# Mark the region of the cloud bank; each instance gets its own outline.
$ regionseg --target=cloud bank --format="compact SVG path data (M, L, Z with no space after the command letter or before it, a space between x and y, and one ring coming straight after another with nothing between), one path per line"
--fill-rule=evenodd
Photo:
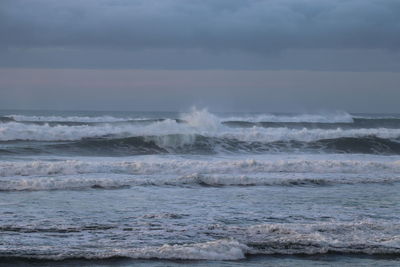
M299 69L368 70L372 69L399 70L400 24L400 2L395 0L340 0L336 1L318 0L165 0L85 0L56 1L52 0L2 0L0 4L0 55L3 59L1 67L63 67L106 68L148 68L207 69L211 68L234 69ZM365 67L375 61L375 66Z

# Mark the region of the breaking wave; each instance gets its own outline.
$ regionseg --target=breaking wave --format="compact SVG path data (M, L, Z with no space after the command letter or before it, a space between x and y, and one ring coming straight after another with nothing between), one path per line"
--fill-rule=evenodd
M186 260L241 260L250 255L295 255L304 254L309 255L333 253L380 255L400 255L399 239L398 234L400 228L399 224L368 220L350 222L327 222L295 224L264 224L247 227L214 225L210 225L202 230L210 236L216 236L216 240L189 244L167 244L160 246L135 247L131 248L126 247L118 248L105 247L101 249L82 248L78 250L67 247L62 248L45 246L27 247L23 246L5 251L0 251L0 258L34 259L49 260L82 259L104 259L118 257L137 259L163 259ZM115 230L112 228L106 228L101 230Z
M350 114L316 115L299 115L292 117L273 115L279 117L281 122L250 122L262 120L256 116L242 121L227 121L204 110L193 109L190 113L184 114L178 119L139 119L107 117L52 117L18 116L2 117L4 122L0 124L0 154L26 154L45 153L89 155L127 155L169 153L212 153L263 152L312 151L344 153L400 154L400 120L393 118L375 120L368 118L355 118L350 122L345 122L335 117L347 118ZM36 123L22 123L21 119L29 120ZM353 128L346 125L359 125Z
M396 138L400 136L400 129L390 129L384 127L376 128L369 128L365 124L365 128L349 129L342 129L339 125L332 129L307 128L293 129L289 127L274 127L270 129L263 127L258 124L254 124L250 129L244 129L228 127L229 121L224 120L204 110L192 110L191 113L184 114L178 119L135 119L136 122L141 121L145 121L149 123L145 125L138 125L127 123L123 123L115 124L111 123L77 125L52 125L48 123L36 124L28 124L19 122L14 120L0 124L0 141L23 140L50 141L68 141L111 136L118 137L151 136L161 136L175 134L194 134L212 137L230 137L245 141L270 141L287 140L310 141L321 139L325 139L345 137L351 137L374 136L382 138ZM98 117L92 118L86 117L82 117L81 122L89 121L94 122L98 121L107 122L104 117ZM80 121L74 117L68 121L64 117L65 123L69 122L76 123ZM45 117L49 120L62 119L61 118ZM125 120L114 118L118 122ZM250 119L242 123L251 123ZM329 123L332 123L328 117Z
M132 174L141 175L148 175L160 173L173 175L198 173L205 174L213 174L242 173L243 174L280 172L293 173L400 173L400 160L394 161L345 160L333 160L304 159L282 160L257 160L253 159L245 160L214 160L210 161L183 159L160 160L142 159L144 160L122 161L99 161L71 160L49 161L6 161L0 162L0 177L15 176L42 175L66 175L77 174L100 173Z
M400 229L400 225L384 222L368 220L355 222L325 222L305 224L267 224L252 226L245 230L247 236L243 241L249 248L248 253L255 254L313 254L336 253L353 253L376 254L400 254L400 237L397 235ZM238 229L240 233L242 229Z
M234 240L225 239L200 243L177 245L172 245L166 244L160 247L151 247L124 249L124 248L95 251L81 249L80 251L52 251L53 253L49 254L48 248L43 247L38 247L34 250L24 251L24 248L19 249L19 251L14 251L11 258L24 259L60 260L71 259L103 259L121 257L135 259L160 259L183 260L237 260L244 259L247 247ZM0 250L0 258L10 257L8 253L3 253Z
M274 186L300 186L304 185L321 186L337 184L393 183L400 181L400 161L333 160L299 160L218 160L212 161L190 160L173 160L104 162L67 160L51 162L47 161L23 162L2 162L0 166L0 191L11 191L64 190L97 189L117 189L135 186Z

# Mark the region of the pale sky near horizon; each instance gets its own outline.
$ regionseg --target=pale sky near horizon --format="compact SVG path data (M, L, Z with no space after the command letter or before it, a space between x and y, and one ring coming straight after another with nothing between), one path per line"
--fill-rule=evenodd
M400 113L400 1L394 0L157 0L74 0L66 1L44 0L0 0L0 109L79 109L108 110L181 110L195 105L219 111L280 111L345 110L351 112L383 112Z

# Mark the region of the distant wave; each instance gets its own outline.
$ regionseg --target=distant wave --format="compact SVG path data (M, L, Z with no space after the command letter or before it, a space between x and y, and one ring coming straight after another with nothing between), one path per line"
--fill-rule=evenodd
M98 117L92 116L94 117L84 116L38 116L16 115L8 115L6 116L1 117L4 118L8 118L15 121L32 122L117 122L124 121L132 119L130 118L119 118L111 116L102 116Z
M400 120L400 115L381 115L369 116L353 115L343 111L332 112L293 114L263 114L255 113L230 116L225 114L212 114L205 109L199 110L194 108L188 113L184 113L176 118L172 118L170 113L167 117L153 117L156 115L148 116L127 116L117 117L108 115L98 116L52 116L46 115L40 116L13 114L0 116L0 122L9 122L13 121L27 123L68 123L75 124L84 123L88 124L105 123L129 122L148 121L156 121L168 119L177 120L185 120L190 121L197 120L212 119L218 122L245 122L254 124L261 123L271 123L273 124L286 123L295 125L296 123L314 124L334 124L343 125L372 122L376 122L383 123L387 122L398 123Z
M33 116L29 116L14 115L10 116L6 116L0 117L0 123L17 122L23 124L32 125L53 126L92 126L108 124L116 125L131 124L148 124L163 121L167 119L163 118L117 118L108 116L100 117L69 117L47 116L41 117ZM177 122L180 122L179 118L174 120Z
M262 122L311 122L318 123L316 122L327 123L349 123L353 122L353 118L351 114L344 112L339 112L315 114L297 114L287 115L283 114L279 115L275 114L254 114L226 117L228 116L215 116L205 110L192 109L190 113L183 114L179 119L187 117L213 116L217 119L224 121L234 120L235 121ZM93 122L97 123L102 122L120 122L124 121L147 120L151 118L145 117L141 118L127 117L101 116L46 116L33 116L12 114L1 117L2 118L16 121L31 122L84 122L88 123Z
M258 122L240 121L223 121L222 124L232 127L241 127L250 128L254 127L275 128L295 128L300 129L304 128L319 129L335 129L340 128L344 129L377 128L386 128L393 129L400 128L400 118L384 118L380 119L360 118L354 118L352 123L339 123L317 122L268 122L262 121Z
M353 123L353 117L351 114L344 112L335 112L333 113L311 114L282 115L270 114L255 114L244 116L240 116L224 117L223 120L226 121L236 121L259 122L289 122L296 123L300 122L317 123Z

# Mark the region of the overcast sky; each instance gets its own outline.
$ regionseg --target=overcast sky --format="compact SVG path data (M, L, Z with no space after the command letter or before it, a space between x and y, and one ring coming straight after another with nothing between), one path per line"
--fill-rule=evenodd
M354 112L400 112L400 0L128 0L0 0L0 108L150 110L181 110L193 105L208 106L212 110L274 111L343 110Z

